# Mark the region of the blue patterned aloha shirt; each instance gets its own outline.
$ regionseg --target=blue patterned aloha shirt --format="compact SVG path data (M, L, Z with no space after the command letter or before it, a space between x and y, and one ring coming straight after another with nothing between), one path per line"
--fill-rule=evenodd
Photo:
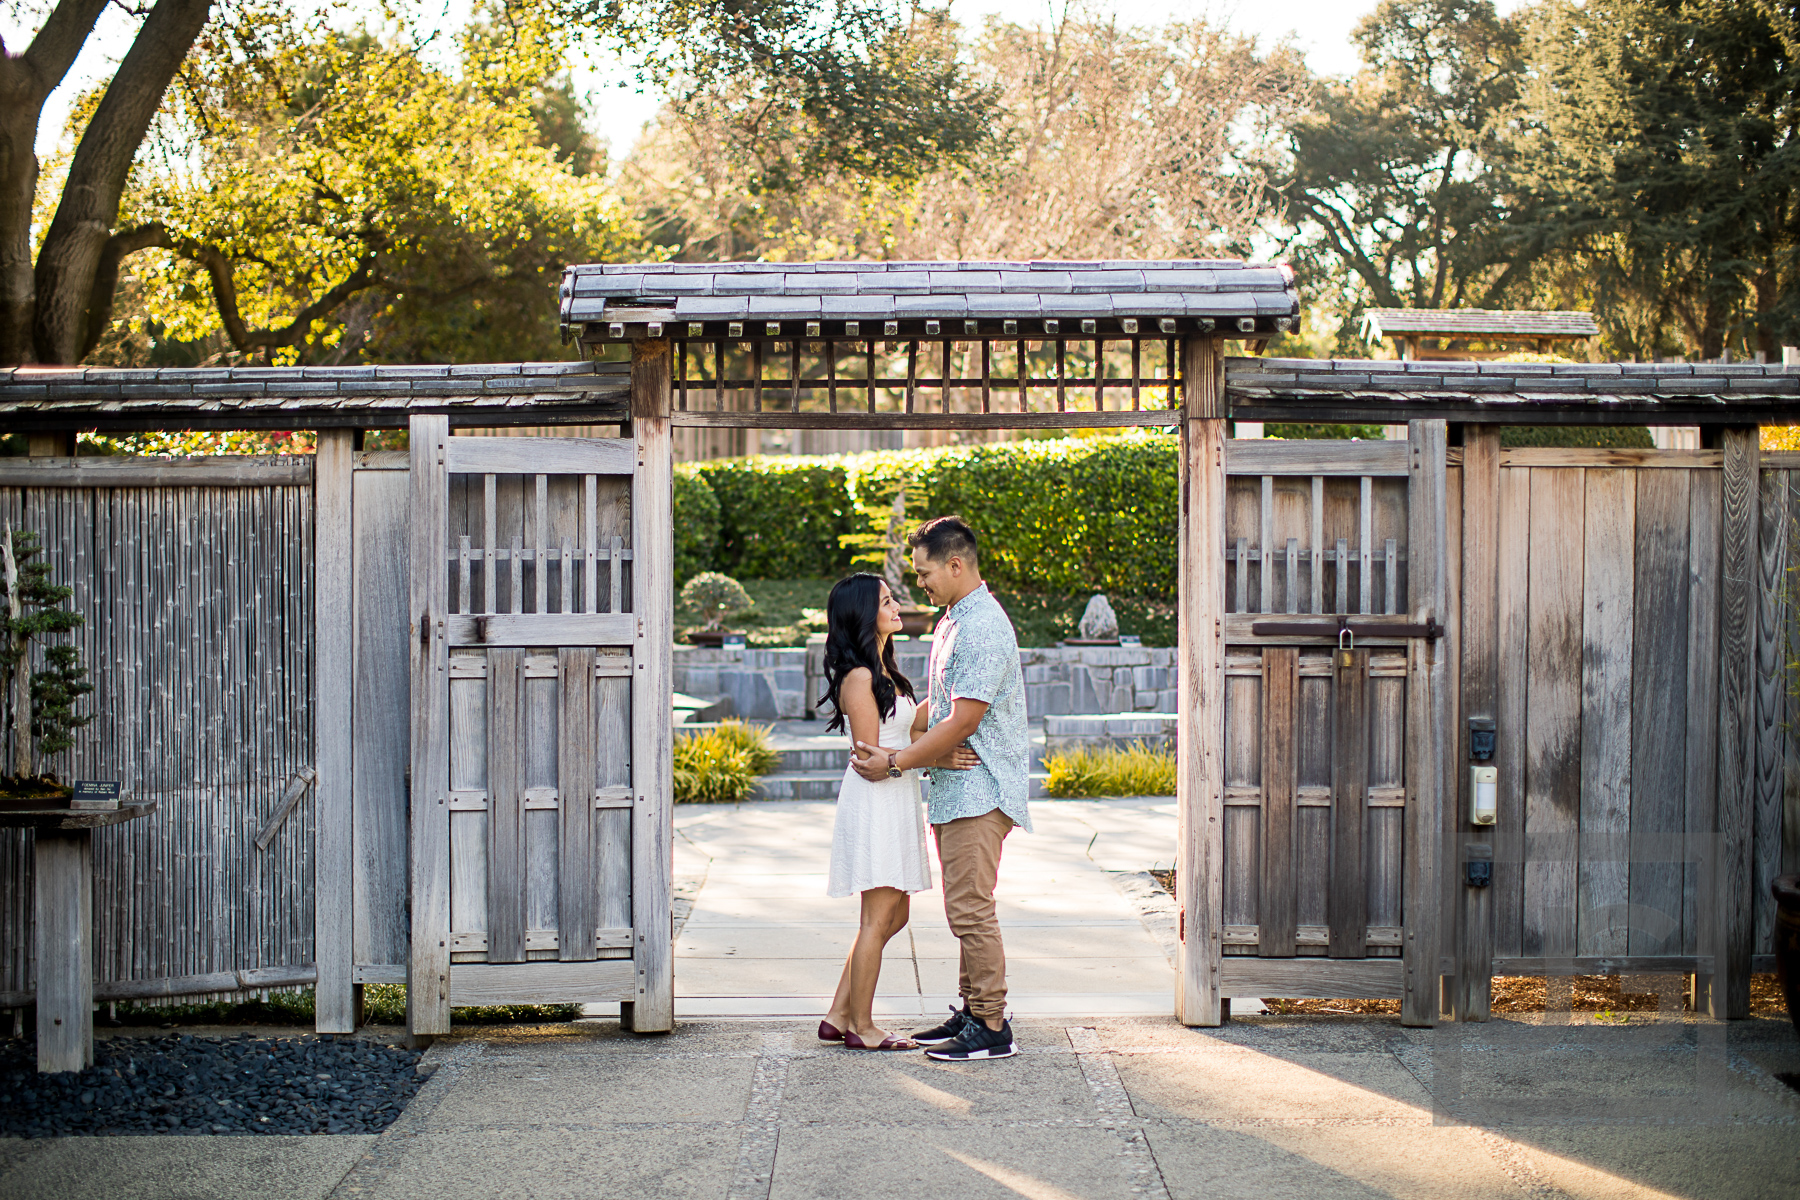
M1015 632L1008 617L984 583L952 606L936 626L928 670L929 722L934 726L949 717L957 697L985 702L989 705L969 743L982 762L968 771L932 770L929 797L929 820L934 826L999 809L1028 832L1032 831L1028 805L1029 738L1023 678Z

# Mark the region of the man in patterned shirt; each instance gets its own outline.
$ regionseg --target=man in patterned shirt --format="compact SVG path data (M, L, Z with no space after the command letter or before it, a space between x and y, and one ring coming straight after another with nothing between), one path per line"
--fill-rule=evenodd
M1017 1050L1006 1014L1005 958L993 897L1003 841L1015 825L1031 830L1028 806L1029 735L1016 635L1010 621L980 577L975 534L959 516L943 516L927 522L909 538L917 579L930 600L945 611L936 626L928 673L929 730L909 747L893 754L860 743L852 764L865 779L878 780L935 762L965 741L981 760L972 770L933 770L928 813L938 843L947 917L960 945L960 991L964 1004L942 1026L914 1035L931 1057L948 1061L1009 1057Z

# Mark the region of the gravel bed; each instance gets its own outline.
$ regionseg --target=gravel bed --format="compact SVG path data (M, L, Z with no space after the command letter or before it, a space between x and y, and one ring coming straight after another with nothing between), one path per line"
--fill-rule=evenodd
M40 1075L35 1066L35 1043L30 1039L0 1041L0 1135L24 1137L137 1134L351 1134L379 1132L395 1120L425 1080L415 1071L421 1053L359 1040L241 1036L220 1038L175 1035L152 1038L120 1037L96 1041L96 1064L85 1071Z

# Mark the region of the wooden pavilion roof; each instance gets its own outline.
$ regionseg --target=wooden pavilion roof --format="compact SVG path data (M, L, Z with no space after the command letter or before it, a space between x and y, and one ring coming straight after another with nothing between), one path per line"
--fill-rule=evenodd
M1429 337L1455 339L1580 339L1597 336L1600 331L1591 313L1576 311L1547 311L1462 309L1442 310L1376 308L1365 311L1363 319L1364 336L1368 341L1392 337Z

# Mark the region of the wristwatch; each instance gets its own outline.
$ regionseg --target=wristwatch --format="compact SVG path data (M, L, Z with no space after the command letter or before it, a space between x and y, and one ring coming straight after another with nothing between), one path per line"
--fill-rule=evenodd
M903 777L903 770L897 766L897 752L888 754L888 769L887 773L889 778L897 779Z

